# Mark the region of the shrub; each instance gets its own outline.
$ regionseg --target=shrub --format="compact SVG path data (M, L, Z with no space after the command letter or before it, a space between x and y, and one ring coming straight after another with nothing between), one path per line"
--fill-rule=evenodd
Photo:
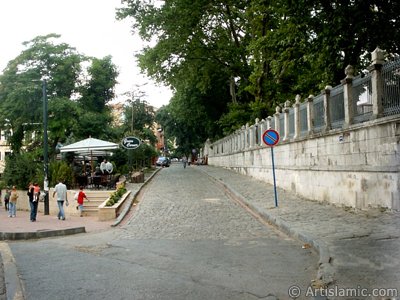
M121 198L126 192L127 191L125 187L120 187L119 189L110 195L109 199L106 203L106 206L112 206L120 200Z

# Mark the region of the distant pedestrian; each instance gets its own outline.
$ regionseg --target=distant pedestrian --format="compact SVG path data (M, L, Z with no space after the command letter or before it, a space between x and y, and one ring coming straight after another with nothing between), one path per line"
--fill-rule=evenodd
M5 209L7 212L9 209L10 192L10 191L11 190L7 189L6 190L4 197L4 201Z
M17 200L19 196L15 186L13 186L11 191L9 203L9 217L16 217L16 210Z
M36 220L38 206L40 195L40 187L38 183L34 183L33 186L33 193L32 202L30 202L31 206L31 209L30 220L33 222L37 221Z
M80 217L84 216L83 215L83 206L84 200L85 198L88 202L89 200L83 190L83 186L80 186L80 191L78 192L77 201L78 204L77 209L79 209L80 213Z
M30 218L31 222L35 217L34 216L34 202L33 204L34 198L34 185L31 181L28 186L28 192L27 192L30 208Z
M67 188L65 184L64 185L63 180L60 180L58 184L55 187L55 189L53 193L53 198L57 193L57 202L59 210L58 215L58 219L61 220L65 220L65 215L63 206L65 200L66 205L68 206L67 192Z
M182 159L183 167L186 168L187 161L188 161L186 156L183 156Z

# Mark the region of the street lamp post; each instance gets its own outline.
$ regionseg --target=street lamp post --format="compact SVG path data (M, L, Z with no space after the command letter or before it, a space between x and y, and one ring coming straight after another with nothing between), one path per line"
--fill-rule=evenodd
M42 87L43 101L43 127L44 133L43 131L44 144L43 142L44 147L43 151L44 159L44 190L45 194L44 201L44 215L49 215L49 197L48 164L48 137L47 132L48 110L47 103L48 105L47 92L47 84L46 79L43 79Z

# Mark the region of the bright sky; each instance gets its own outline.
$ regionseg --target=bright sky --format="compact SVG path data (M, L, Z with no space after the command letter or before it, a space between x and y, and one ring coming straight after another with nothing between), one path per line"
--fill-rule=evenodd
M124 93L137 91L137 86L141 86L140 91L146 92L146 97L142 98L155 107L160 107L168 103L172 93L168 88L158 86L143 75L140 75L140 71L135 62L134 53L141 49L141 43L139 38L132 35L129 20L115 21L115 8L121 7L120 0L0 0L0 72L2 73L8 62L20 54L24 49L22 42L31 40L36 36L56 33L61 35L60 41L67 43L83 54L100 58L111 55L113 63L118 67L120 74L118 78L119 83L116 88L116 92L120 101L126 98L119 96Z

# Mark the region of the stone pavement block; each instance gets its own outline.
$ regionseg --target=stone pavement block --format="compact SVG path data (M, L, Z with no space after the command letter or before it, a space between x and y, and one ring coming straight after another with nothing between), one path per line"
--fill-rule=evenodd
M305 243L312 245L320 254L320 278L328 284L334 283L345 287L382 288L393 288L400 292L400 273L398 269L400 265L400 213L393 211L383 211L375 210L361 211L353 209L338 207L328 204L304 199L286 191L278 189L278 207L274 208L274 193L272 185L227 169L208 166L204 166L200 170L221 184L240 200L264 218L288 234L301 240Z

